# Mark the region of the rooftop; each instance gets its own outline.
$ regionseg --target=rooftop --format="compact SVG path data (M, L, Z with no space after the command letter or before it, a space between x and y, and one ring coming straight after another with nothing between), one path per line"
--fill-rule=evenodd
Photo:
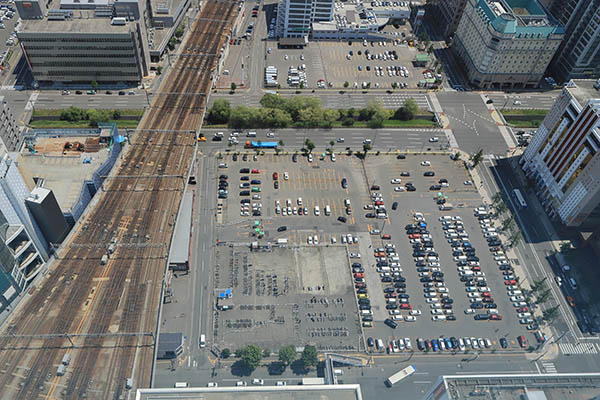
M519 37L523 36L525 37L530 36L545 37L551 34L560 34L564 33L564 29L553 17L550 13L546 12L542 5L536 0L479 0L478 5L486 15L490 22L498 32L509 34L513 34Z
M586 104L589 100L594 99L600 99L600 91L593 86L599 81L590 79L576 79L571 81L566 85L566 90L578 101L580 105Z
M176 224L174 236L170 250L169 259L169 263L188 263L191 226L192 220L193 196L194 196L193 191L189 190L185 192Z
M108 34L121 33L128 33L130 30L129 22L124 25L111 25L111 18L95 18L93 10L73 10L73 18L64 20L50 20L46 19L34 20L23 20L19 35L23 34L40 32L59 33L104 33Z
M34 148L37 153L33 154L26 146L17 159L20 171L26 181L30 179L43 180L43 186L52 190L62 211L65 212L73 207L79 198L83 182L92 178L93 174L108 157L108 148L98 146L97 141L88 145L90 137L62 137L37 137ZM63 147L66 141L73 143L84 143L84 151L68 150L63 153Z
M424 399L432 399L435 392L439 395L438 384L443 384L449 400L468 399L479 399L500 398L504 400L573 400L597 398L600 394L600 373L571 373L567 374L523 374L501 375L480 375L444 376L440 377L437 383L433 384L431 391Z
M359 384L345 384L343 385L316 385L304 386L300 385L286 386L257 386L235 387L201 388L169 389L138 389L136 396L136 400L150 400L157 399L166 400L170 399L185 400L192 400L196 399L209 400L263 400L268 398L270 400L311 400L315 399L324 400L362 400L362 396Z

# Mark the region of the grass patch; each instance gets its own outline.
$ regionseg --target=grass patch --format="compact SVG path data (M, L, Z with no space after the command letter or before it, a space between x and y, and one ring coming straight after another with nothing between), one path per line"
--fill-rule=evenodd
M415 119L410 121L394 120L385 120L383 128L439 128L436 122L428 120ZM332 128L367 128L367 121L356 121L353 125L348 127L342 125L342 121L334 121ZM204 127L210 129L229 129L228 124L209 124L205 122ZM325 128L310 128L313 129L327 129ZM284 128L285 129L289 129L294 127Z
M526 120L520 119L514 119L509 117L505 117L506 122L510 125L517 128L535 128L539 127L542 123L543 119L530 119Z
M541 109L505 109L500 112L504 115L512 115L535 116L540 116L544 117L548 114L549 110Z
M39 119L30 121L29 126L40 129L58 129L91 128L88 121L76 121L75 122L60 120L47 120ZM136 128L140 121L134 120L123 120L122 119L118 120L106 121L116 123L118 128Z
M61 115L64 109L36 109L32 115L32 118L42 118L48 116L56 117ZM141 118L146 110L142 109L118 109L122 116L133 116ZM83 109L86 111L88 109Z

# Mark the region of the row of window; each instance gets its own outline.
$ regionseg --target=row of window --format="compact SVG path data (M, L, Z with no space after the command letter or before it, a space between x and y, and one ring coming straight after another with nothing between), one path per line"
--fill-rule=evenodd
M118 58L129 59L135 56L132 53L128 54L102 53L97 54L77 53L71 53L73 54L65 53L60 53L60 59L66 60L76 58L96 58L100 59L113 58ZM29 53L30 58L34 59L47 58L57 58L56 53L37 53Z
M138 64L134 63L104 62L103 61L95 62L87 62L65 61L59 61L37 62L33 61L32 64L33 67L65 67L69 68L74 67L111 67L116 69L121 68L136 68Z
M67 46L34 46L26 45L26 50L48 50L57 51L74 50L83 51L92 50L97 51L106 50L129 51L134 49L130 46L125 47L105 46Z
M84 38L79 38L75 37L69 38L45 38L37 37L33 38L29 37L18 38L25 43L40 42L65 42L69 43L76 42L99 42L106 43L107 41L114 42L131 42L130 38L107 37L103 38L90 37Z
M138 77L138 72L128 72L118 71L118 74L116 70L108 71L90 71L86 70L78 71L59 71L49 70L46 75L56 77L67 77L71 80L76 80L77 77L82 77L81 80L88 80L90 76L103 76L114 77L113 81L120 80L120 77L125 76L134 77Z

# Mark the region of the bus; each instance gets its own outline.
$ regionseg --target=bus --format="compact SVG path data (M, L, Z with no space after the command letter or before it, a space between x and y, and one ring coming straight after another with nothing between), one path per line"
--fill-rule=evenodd
M395 384L411 375L416 372L414 365L411 365L407 367L389 377L385 382L389 387L393 386Z
M513 192L514 196L521 208L525 209L526 207L527 209L527 204L524 198L519 189L514 189Z

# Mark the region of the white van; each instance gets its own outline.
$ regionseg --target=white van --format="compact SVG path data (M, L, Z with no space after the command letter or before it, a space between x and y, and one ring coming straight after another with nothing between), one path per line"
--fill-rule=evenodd
M319 206L315 206L314 208L314 212L315 216L319 216L320 214L320 210Z
M187 388L189 386L187 382L176 382L174 386L176 388Z
M502 261L506 260L506 257L502 255L500 256L495 256L494 259L496 261Z
M206 341L205 334L201 334L199 343L200 347L201 348L207 347L206 346ZM286 241L287 243L287 240Z
M461 271L459 274L462 276L470 276L474 275L474 272L472 271Z
M487 228L483 230L485 231L483 232L489 233L496 232L498 231L494 228Z
M368 315L372 315L372 311L370 310L360 310L360 314L364 316Z
M463 255L462 256L458 256L454 257L454 261L456 262L461 261L466 261L467 259L467 257Z
M247 137L255 137L257 136L256 132L248 132L247 135Z
M331 214L331 210L329 205L326 205L325 210L325 215L328 216Z

